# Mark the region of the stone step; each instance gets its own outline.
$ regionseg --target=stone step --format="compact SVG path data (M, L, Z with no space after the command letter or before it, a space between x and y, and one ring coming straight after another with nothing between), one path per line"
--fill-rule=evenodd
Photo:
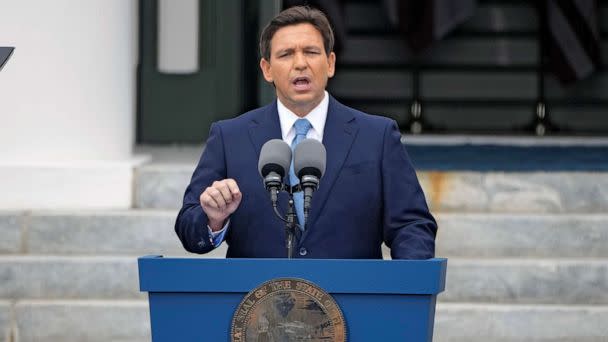
M0 254L7 253L17 253L21 249L22 233L22 227L24 222L23 213L11 211L0 211L0 236L2 237L0 240Z
M437 307L433 340L438 342L535 341L569 342L573 341L594 342L606 341L608 334L608 306L507 305L454 303L439 303ZM47 341L52 342L150 341L149 312L147 302L143 301L20 301L15 304L16 318L16 334L19 342Z
M608 259L545 259L535 260L505 259L479 260L454 258L449 260L446 290L438 299L443 302L480 302L534 304L581 304L608 305ZM0 261L0 278L4 284L0 288L0 299L142 299L146 297L139 291L137 261L136 257L66 256L1 256Z
M436 255L446 257L467 257L476 258L499 257L566 258L589 257L608 257L608 215L598 214L483 214L469 214L441 213L436 216L439 228L436 244Z
M187 255L174 232L175 210L126 210L122 211L53 211L23 213L19 212L0 212L0 254L107 255L125 255L140 256L149 254L172 255ZM495 213L463 214L442 212L435 215L439 225L436 256L445 257L498 258L510 257L561 258L595 257L608 258L608 214L499 214ZM213 257L225 257L226 243L207 256ZM385 255L391 255L386 248Z
M11 303L7 301L0 300L0 342L12 342L13 340L11 335L13 327L12 326L12 322Z
M150 322L148 305L147 301L117 301L113 300L105 301L46 301L18 301L15 305L17 342L34 342L38 341L57 342L95 342L99 341L128 342L150 341Z
M145 211L128 210L124 211L72 212L47 212L31 213L28 218L27 241L27 253L38 254L119 254L135 255L158 254L184 254L184 250L174 230L176 211Z
M440 302L437 306L434 337L433 341L444 342L480 342L484 341L501 342L521 341L582 342L596 342L605 341L608 334L608 306L512 305L478 304L459 303L449 304Z
M517 213L602 213L608 211L608 173L573 172L421 172L419 178L432 211Z
M137 261L136 257L82 256L1 256L0 261L0 278L2 282L0 289L0 299L9 299L13 300L32 299L143 299L144 295L139 292Z
M134 207L139 208L168 209L178 209L181 207L185 190L189 183L196 164L196 160L187 164L163 165L150 164L142 166L136 169L135 174L134 203Z
M438 299L444 302L479 302L502 303L535 304L584 304L601 305L608 304L608 259L503 259L483 260L451 258L448 262L446 290Z
M482 172L448 171L419 171L418 175L429 205L433 211L520 213L560 213L564 212L583 213L600 213L608 211L608 172ZM139 167L136 172L134 207L141 208L177 209L181 207L183 196L195 166L196 160L189 163L161 164L150 164Z
M0 234L9 238L0 242L0 254L44 254L125 255L139 256L152 254L169 255L187 255L174 231L174 223L178 211L160 210L138 210L82 211L73 211L7 212L0 211ZM225 257L225 245L207 255L213 257Z

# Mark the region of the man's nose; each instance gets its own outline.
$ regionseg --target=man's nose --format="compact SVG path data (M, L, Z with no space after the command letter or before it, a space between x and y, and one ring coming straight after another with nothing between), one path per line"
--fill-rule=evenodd
M294 57L294 67L299 70L305 69L307 66L307 64L306 59L303 53L296 53Z

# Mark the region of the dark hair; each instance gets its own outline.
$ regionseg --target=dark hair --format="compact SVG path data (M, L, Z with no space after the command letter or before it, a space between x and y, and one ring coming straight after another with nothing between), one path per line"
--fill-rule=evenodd
M334 42L334 35L330 24L324 13L319 10L306 6L296 6L284 10L271 20L261 33L260 44L259 48L261 57L269 61L271 52L271 41L275 33L282 27L304 23L308 23L312 25L320 32L323 39L325 51L327 55L333 50Z

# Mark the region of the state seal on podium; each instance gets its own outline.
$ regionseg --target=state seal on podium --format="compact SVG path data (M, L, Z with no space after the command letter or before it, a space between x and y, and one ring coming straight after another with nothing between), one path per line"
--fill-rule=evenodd
M293 341L321 341L346 342L346 327L344 317L341 310L333 298L316 284L306 280L294 278L277 278L264 283L248 293L237 308L234 314L231 327L231 342L270 342Z

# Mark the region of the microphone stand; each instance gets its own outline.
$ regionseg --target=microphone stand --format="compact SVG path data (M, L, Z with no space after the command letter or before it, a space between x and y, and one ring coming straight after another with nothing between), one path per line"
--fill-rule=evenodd
M294 186L286 186L289 197L285 223L286 223L286 242L288 258L289 259L293 258L293 247L296 230L298 225L297 222L297 216L294 203L293 197L293 193L296 192L301 191L300 185L298 184Z
M287 256L288 260L293 258L293 245L295 233L296 225L296 214L294 204L293 196L291 192L289 194L288 206L286 218L286 238Z
M279 189L275 188L271 190L271 195L274 213L280 219L285 222L286 238L287 258L289 259L293 258L293 248L295 236L295 231L297 228L297 216L294 203L293 196L293 192L297 192L300 188L299 185L292 187L286 185L280 189L287 192L289 196L286 218L283 218L278 209L276 200L278 195Z

